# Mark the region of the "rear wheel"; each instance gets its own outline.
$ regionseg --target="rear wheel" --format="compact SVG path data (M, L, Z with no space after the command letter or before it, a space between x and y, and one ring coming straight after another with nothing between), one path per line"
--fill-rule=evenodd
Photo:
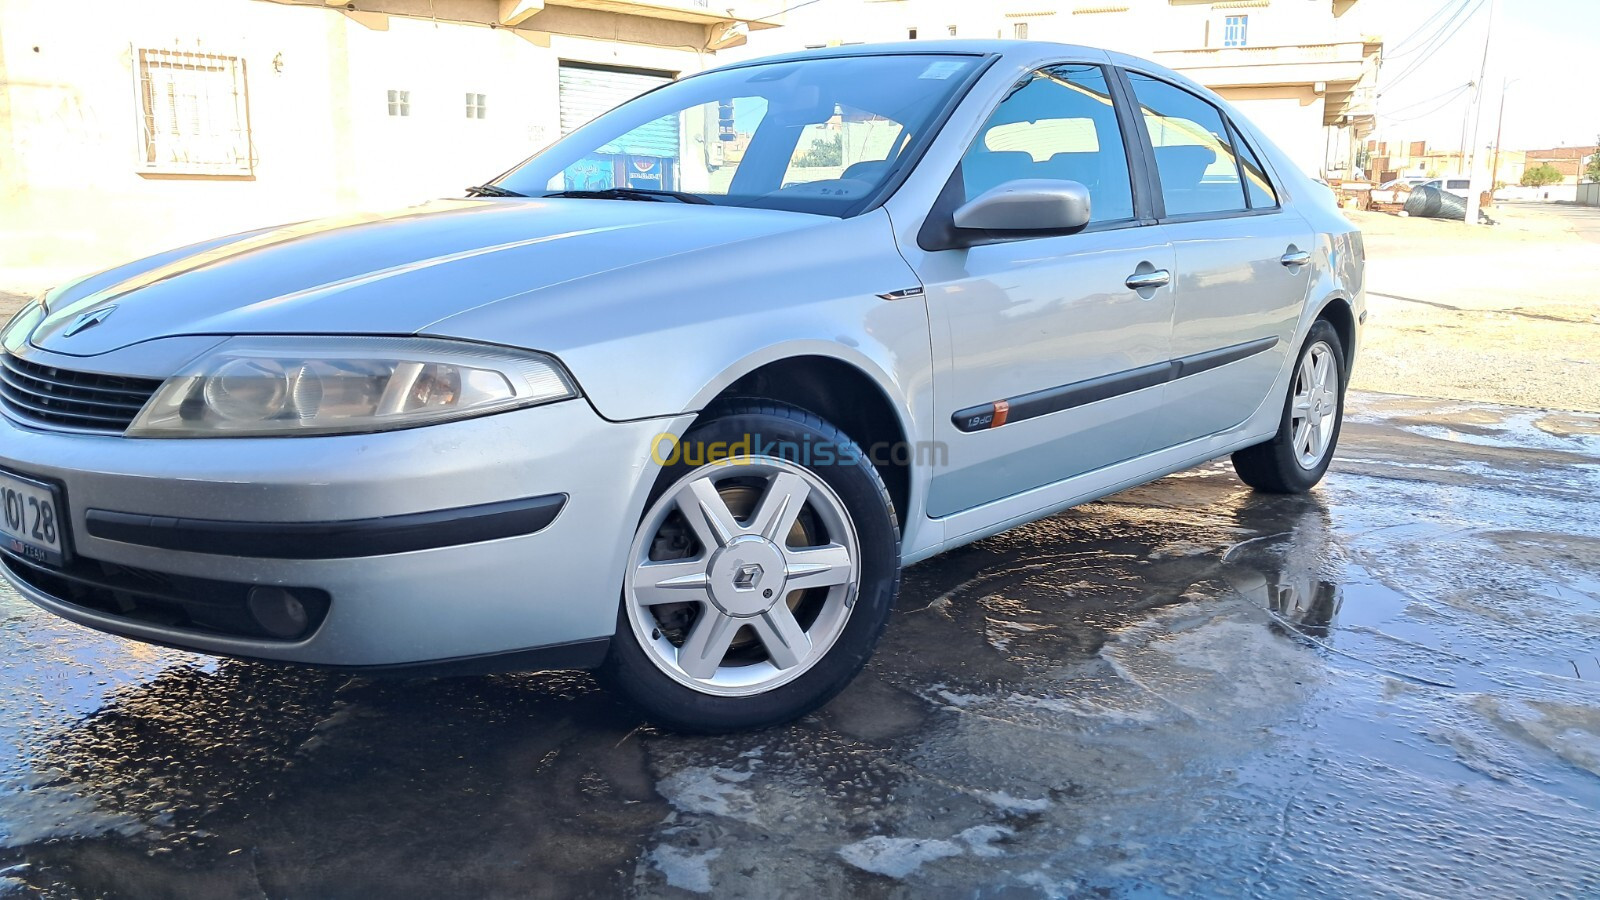
M663 471L631 546L615 640L602 674L658 723L682 731L715 732L764 727L800 717L834 697L864 665L885 626L898 584L898 536L885 488L865 456L842 432L808 412L782 405L752 402L736 405L690 432L679 445L677 459ZM720 446L740 455L712 461L705 454Z
M1323 478L1334 454L1342 424L1345 388L1345 370L1342 343L1335 328L1325 320L1316 321L1299 354L1277 434L1270 441L1234 453L1231 460L1240 478L1256 490L1273 493L1301 493L1309 490Z

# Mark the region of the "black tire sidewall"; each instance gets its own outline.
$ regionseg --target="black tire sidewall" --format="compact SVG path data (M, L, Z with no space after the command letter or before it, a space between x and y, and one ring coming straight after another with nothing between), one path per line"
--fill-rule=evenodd
M1287 487L1296 492L1308 491L1322 479L1331 464L1341 434L1344 414L1346 379L1346 365L1343 346L1336 329L1328 321L1319 319L1311 329L1296 356L1291 372L1278 435L1274 442L1275 462L1280 469ZM1319 342L1329 344L1335 364L1338 384L1333 432L1326 451L1316 467L1308 469L1301 466L1293 444L1293 406L1296 380L1301 366L1313 346Z
M867 662L887 623L899 584L899 533L886 489L865 453L839 430L812 414L784 405L754 401L733 405L691 429L680 442L685 449L758 437L751 446L751 454L776 456L803 467L825 482L837 495L856 530L861 576L854 605L846 626L826 655L804 674L766 693L745 697L723 697L696 692L664 673L641 646L628 618L626 593L620 599L616 632L600 675L632 700L655 722L678 731L711 733L759 728L789 721L822 705L842 690ZM681 460L706 458L696 454L680 454L679 461L663 469L649 496L644 516L675 483L702 468ZM834 449L836 458L849 451L854 461L818 465L820 444Z

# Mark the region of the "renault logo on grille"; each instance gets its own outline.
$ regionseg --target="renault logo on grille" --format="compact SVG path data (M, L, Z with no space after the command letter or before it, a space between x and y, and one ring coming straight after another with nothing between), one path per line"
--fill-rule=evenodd
M63 333L63 337L71 337L101 323L113 313L117 307L114 305L99 308L82 314L75 319Z

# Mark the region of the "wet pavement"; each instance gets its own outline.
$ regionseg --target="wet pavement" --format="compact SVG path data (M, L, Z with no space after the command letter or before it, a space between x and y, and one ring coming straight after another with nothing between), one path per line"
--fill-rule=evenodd
M1311 497L1254 496L1218 462L1002 535L909 569L897 616L868 672L830 707L790 727L734 737L688 738L654 732L578 673L425 681L370 681L197 657L118 640L57 621L0 589L0 897L17 896L689 896L1032 897L1215 894L1596 896L1600 875L1600 417L1363 394L1355 398L1335 471Z

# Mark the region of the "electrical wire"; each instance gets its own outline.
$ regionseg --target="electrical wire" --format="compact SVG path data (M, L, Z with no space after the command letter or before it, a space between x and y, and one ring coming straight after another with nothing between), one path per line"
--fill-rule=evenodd
M1437 95L1402 106L1392 111L1385 110L1385 115L1390 115L1407 112L1419 106L1431 103L1448 95L1452 97L1474 86L1473 82L1467 82L1466 84L1444 91Z
M1455 23L1453 29L1447 24L1448 31L1441 29L1431 41L1418 51L1423 54L1401 73L1388 81L1379 97L1391 92L1402 83L1424 67L1435 52L1447 45L1478 12L1486 6L1488 0L1478 0L1463 17L1460 12L1467 10L1465 5L1451 20Z
M1429 117L1440 112L1454 104L1459 98L1467 93L1474 86L1470 83L1457 89L1441 103L1425 112L1415 114L1407 116L1397 116L1385 113L1384 118L1384 124L1410 122Z
M1454 5L1455 9L1450 18L1454 17L1470 0L1446 0L1441 6L1409 35L1405 38L1395 43L1385 54L1386 59L1398 58L1411 55L1415 50L1408 51L1404 50L1410 43L1435 25L1436 20Z
M758 22L767 21L795 10L820 2L820 0L805 0L805 2L798 3L776 12L763 17L744 20L750 22Z
M1446 45L1485 4L1483 0L1463 0L1462 5L1447 19L1440 25L1437 31L1415 49L1399 55L1400 59L1417 53L1419 58L1408 64L1407 75L1430 58L1432 54Z

